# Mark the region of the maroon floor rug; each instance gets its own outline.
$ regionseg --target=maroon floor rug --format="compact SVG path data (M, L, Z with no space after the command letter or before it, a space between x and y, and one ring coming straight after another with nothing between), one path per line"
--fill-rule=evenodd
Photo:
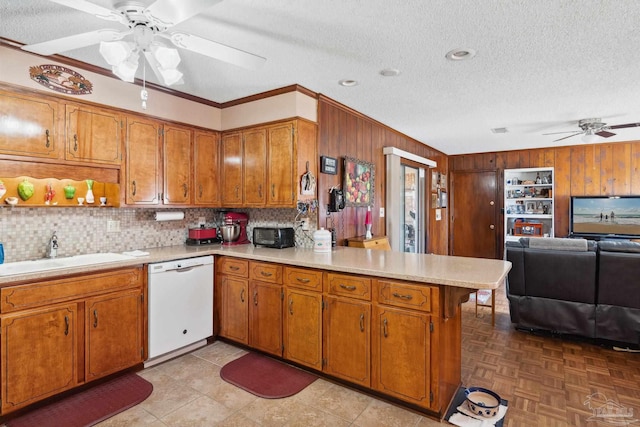
M287 397L298 393L317 379L315 375L265 356L254 353L249 353L223 366L219 375L226 381L260 397L271 399Z
M10 427L79 427L92 426L136 405L146 399L153 390L153 385L134 373L130 373L72 395L61 400L26 413L16 418L6 421L5 426Z

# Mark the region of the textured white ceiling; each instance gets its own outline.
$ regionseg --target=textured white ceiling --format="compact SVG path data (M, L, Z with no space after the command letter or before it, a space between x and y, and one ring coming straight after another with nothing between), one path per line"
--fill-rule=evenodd
M445 153L454 154L581 144L580 135L554 144L555 136L543 136L549 132L577 130L578 119L598 117L610 125L640 121L640 2L636 0L400 0L226 0L175 27L268 58L264 67L253 72L185 51L181 53L185 84L174 89L221 103L296 83L336 100ZM125 28L46 0L0 0L0 36L29 44L103 28ZM60 54L109 69L93 46ZM478 50L475 59L455 63L444 59L449 50L462 47ZM640 140L640 128L615 130L616 136L598 142ZM382 77L378 71L390 67L402 70L398 77ZM356 79L360 85L349 88L338 86L339 79ZM100 6L111 7L117 0L91 0ZM491 128L508 127L507 134L492 134Z

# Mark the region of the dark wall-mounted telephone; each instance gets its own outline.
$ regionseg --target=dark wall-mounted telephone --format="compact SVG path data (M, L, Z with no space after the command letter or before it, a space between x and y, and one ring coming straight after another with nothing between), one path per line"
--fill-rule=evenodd
M344 194L342 190L337 188L332 188L330 191L330 195L328 209L329 212L337 212L345 208L345 203Z

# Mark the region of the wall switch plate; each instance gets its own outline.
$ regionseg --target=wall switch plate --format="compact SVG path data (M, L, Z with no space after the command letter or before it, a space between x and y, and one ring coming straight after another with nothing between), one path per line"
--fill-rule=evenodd
M442 218L442 210L440 209L436 209L435 214L435 219L436 221L440 221Z
M120 232L120 221L112 220L108 220L107 223L107 231L108 233L115 232Z
M381 207L379 211L379 216L380 218L384 218L385 216L385 208L383 207Z
M309 220L308 218L304 218L302 219L301 220L301 227L303 231L309 231Z

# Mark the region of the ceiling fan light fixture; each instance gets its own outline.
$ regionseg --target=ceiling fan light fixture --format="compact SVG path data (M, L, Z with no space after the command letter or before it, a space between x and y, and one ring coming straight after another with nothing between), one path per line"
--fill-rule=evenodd
M112 66L117 66L126 60L131 54L134 49L133 45L131 43L123 41L106 42L102 41L104 42L100 42L99 52L108 64Z
M122 80L128 82L134 82L136 71L138 67L138 52L133 52L126 60L117 65L113 65L113 73L117 76Z
M151 51L154 57L158 63L161 68L168 70L176 70L181 60L177 49L170 48L157 44L151 45Z
M588 129L585 133L581 138L584 143L595 143L598 139L599 138L598 135L594 134L592 130Z
M159 71L162 77L162 79L166 85L170 86L179 82L180 82L184 74L176 69L164 69L160 68Z

